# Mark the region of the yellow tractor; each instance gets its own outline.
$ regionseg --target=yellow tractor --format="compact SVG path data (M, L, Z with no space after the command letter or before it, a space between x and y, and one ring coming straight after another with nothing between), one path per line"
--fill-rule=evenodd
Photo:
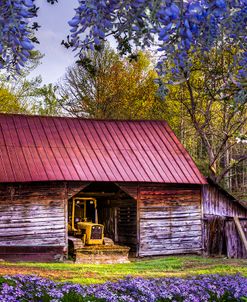
M72 205L71 203L69 214L72 214L69 217L68 229L69 235L71 235L75 238L81 239L83 245L102 245L104 238L104 227L102 224L98 224L97 201L95 198L81 197L77 197L72 199ZM92 218L87 218L87 204L94 206L94 218L95 222L92 221Z
M123 246L115 245L113 241L109 238L104 237L104 225L98 223L97 201L95 198L85 197L74 197L70 203L69 201L69 214L68 231L69 235L68 239L69 243L69 254L73 256L75 262L80 263L124 263L128 262L128 255L130 248Z

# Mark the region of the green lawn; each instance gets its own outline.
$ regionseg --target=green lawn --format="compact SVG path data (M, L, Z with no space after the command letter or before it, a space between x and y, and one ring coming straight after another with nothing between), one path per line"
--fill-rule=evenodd
M178 256L174 257L167 257L145 260L136 260L126 264L91 265L85 264L61 263L14 263L0 262L0 275L21 274L34 274L60 281L69 281L82 284L101 283L110 280L117 280L129 276L150 278L154 277L183 276L202 274L213 274L217 273L222 274L233 274L240 273L245 276L247 276L247 260L241 259L207 258L196 256Z

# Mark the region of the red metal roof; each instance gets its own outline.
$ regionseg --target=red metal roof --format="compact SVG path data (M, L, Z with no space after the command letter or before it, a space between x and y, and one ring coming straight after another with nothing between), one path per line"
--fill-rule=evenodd
M176 137L166 122L160 121L111 121L58 117L49 117L0 114L0 182L17 182L62 180L69 181L96 181L151 182L174 183L204 184L206 181L185 149Z

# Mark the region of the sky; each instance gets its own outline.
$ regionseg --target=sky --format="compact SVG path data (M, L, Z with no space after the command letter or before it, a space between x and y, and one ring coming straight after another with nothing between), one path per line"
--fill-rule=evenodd
M45 55L40 64L36 69L31 72L29 77L35 77L41 74L44 84L51 83L56 83L64 74L66 70L66 67L70 66L76 60L75 55L69 48L68 50L60 43L69 33L69 26L67 22L74 16L74 9L78 4L78 0L59 0L57 4L52 5L48 4L46 0L36 0L37 6L40 7L37 20L41 27L37 33L37 37L40 43L36 47L41 53Z

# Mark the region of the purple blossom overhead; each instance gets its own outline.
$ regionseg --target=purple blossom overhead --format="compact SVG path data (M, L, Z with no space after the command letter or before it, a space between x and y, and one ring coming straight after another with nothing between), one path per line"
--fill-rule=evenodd
M169 59L173 61L175 68L172 69L173 74L179 76L182 70L184 74L189 73L190 67L190 61L189 54L193 51L199 50L203 52L207 52L214 46L217 41L223 41L229 43L233 43L239 48L239 52L236 56L235 60L235 64L242 67L238 77L246 77L247 73L246 65L247 55L247 0L189 0L191 1L173 0L160 1L154 0L128 0L124 1L108 0L79 0L79 4L74 17L69 23L71 27L71 43L76 51L77 49L83 57L83 51L89 48L93 49L104 41L107 36L113 35L117 41L120 49L123 53L127 52L131 50L131 46L136 45L145 48L155 45L161 56L158 66L159 74L164 75L167 70L164 63Z
M160 75L164 75L167 71L172 73L175 79L182 76L188 78L191 66L190 53L199 50L206 53L218 42L234 44L238 49L234 63L237 67L236 79L241 84L247 76L247 0L151 0L78 0L78 6L75 10L75 15L69 22L71 33L67 45L71 46L83 57L87 49L97 49L108 36L112 35L116 39L120 52L124 53L131 52L132 47L136 46L144 48L154 47L160 52L160 59L157 67ZM35 0L0 0L0 68L14 69L18 72L28 59L30 51L33 47L32 31L38 27L30 24L36 13ZM166 65L167 60L172 68L168 69ZM55 0L47 0L51 3L58 2Z
M35 41L32 32L35 28L35 24L31 25L29 20L36 16L37 9L34 4L33 0L0 0L0 69L5 67L10 74L14 69L18 74L22 66L23 68L26 62L30 56L30 51L34 48L33 41Z
M40 302L44 301L55 302L77 301L84 302L94 301L109 302L169 302L173 301L188 302L228 302L242 302L247 301L247 278L238 275L232 276L208 275L193 277L187 279L177 278L144 279L142 278L129 278L115 282L108 282L104 284L87 286L68 283L56 283L50 280L34 276L20 276L6 277L4 282L0 283L0 302L20 302L33 301Z

